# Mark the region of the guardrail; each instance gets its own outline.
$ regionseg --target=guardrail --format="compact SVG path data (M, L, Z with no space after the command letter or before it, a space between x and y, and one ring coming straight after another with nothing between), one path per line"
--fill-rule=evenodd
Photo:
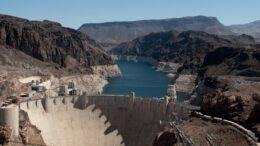
M232 121L231 121L221 118L209 116L202 113L201 112L193 111L192 114L193 116L207 120L214 122L217 122L229 125L237 129L238 130L253 141L256 144L258 142L258 138L254 135L256 134L250 130L247 129L241 125L239 125L239 124Z

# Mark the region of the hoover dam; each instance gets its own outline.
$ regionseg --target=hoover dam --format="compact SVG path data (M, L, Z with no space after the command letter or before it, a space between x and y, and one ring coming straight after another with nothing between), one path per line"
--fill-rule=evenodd
M43 138L47 145L58 146L58 145L67 146L75 145L80 146L90 145L95 146L118 146L122 145L127 146L150 146L158 133L161 129L160 120L167 120L169 116L173 111L177 111L175 103L170 101L169 97L158 99L153 99L137 97L136 98L134 93L125 96L121 95L109 95L87 96L84 94L80 96L73 96L50 98L47 95L44 99L31 101L27 101L20 103L20 108L28 113L31 123L39 128L43 137Z

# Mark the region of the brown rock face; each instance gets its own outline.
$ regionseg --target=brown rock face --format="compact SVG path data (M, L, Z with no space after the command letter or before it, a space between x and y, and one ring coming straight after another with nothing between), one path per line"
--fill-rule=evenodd
M250 82L244 79L235 78L227 77L209 77L205 79L204 86L204 92L202 95L202 100L201 107L203 112L207 114L225 118L238 122L242 123L249 122L260 122L260 98L259 93L260 85L256 83Z
M257 48L252 47L254 48L247 49L243 47L242 48L232 47L221 47L209 53L205 56L204 62L201 68L202 68L200 73L201 73L206 76L215 75L225 75L229 74L229 75L250 76L260 76L260 62L257 58L258 54L260 54L260 50Z
M87 36L75 30L63 27L59 24L54 22L46 21L41 22L37 21L30 21L23 19L18 18L4 15L0 15L0 45L7 46L4 48L13 48L18 50L32 57L44 62L49 62L57 64L63 67L71 68L80 66L88 68L89 66L100 65L105 65L114 64L114 62L99 46L96 42L92 40Z
M6 142L11 140L12 136L12 129L10 127L6 126L0 126L0 143L2 144L6 143Z
M191 57L195 54L198 54L199 60L193 60L194 63L203 61L203 57L217 46L230 45L231 42L215 35L208 34L204 32L196 31L185 31L180 33L176 31L168 31L170 32L165 32L153 33L136 39L127 43L123 43L112 49L110 53L122 55L134 55L150 57L160 61L171 61L181 63L185 63L186 59Z
M174 132L172 132L174 131L170 129L166 129L164 130L158 134L158 135L153 142L153 146L174 146L176 145L178 141Z
M258 124L253 127L252 128L252 129L258 138L259 136L260 138L260 124Z
M28 114L25 111L21 110L20 109L19 118L19 125L20 129L19 130L20 136L19 140L21 141L17 142L26 145L30 144L37 145L46 145L41 135L41 130L39 130L36 126L31 124Z
M257 104L255 104L251 113L248 119L248 121L257 122L259 123L260 121L260 95L258 94L254 94L253 96L253 100L257 102ZM259 131L258 131L260 134L260 124L259 127Z

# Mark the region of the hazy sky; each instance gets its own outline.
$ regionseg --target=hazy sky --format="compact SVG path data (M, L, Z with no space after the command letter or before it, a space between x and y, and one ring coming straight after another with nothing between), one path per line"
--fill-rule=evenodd
M128 21L144 19L150 19L173 18L177 17L201 15L217 17L222 23L228 25L246 23L257 20L260 20L260 0L177 0L105 0L0 0L0 13L26 18L32 20L42 20L47 19L59 22L63 25L68 27L77 28L84 23L91 23L111 21Z

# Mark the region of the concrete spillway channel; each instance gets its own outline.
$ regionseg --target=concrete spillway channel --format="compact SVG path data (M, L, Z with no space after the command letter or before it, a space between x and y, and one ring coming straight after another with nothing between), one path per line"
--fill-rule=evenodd
M27 112L32 123L38 127L42 132L43 138L47 145L58 146L70 146L74 145L81 146L118 146L122 145L129 146L148 146L152 145L153 141L157 134L162 128L159 121L167 118L170 113L175 110L174 103L169 102L165 99L151 99L134 97L133 95L126 96L104 95L98 96L90 96L68 97L64 97L50 98L42 100L24 102L20 104L20 108Z

